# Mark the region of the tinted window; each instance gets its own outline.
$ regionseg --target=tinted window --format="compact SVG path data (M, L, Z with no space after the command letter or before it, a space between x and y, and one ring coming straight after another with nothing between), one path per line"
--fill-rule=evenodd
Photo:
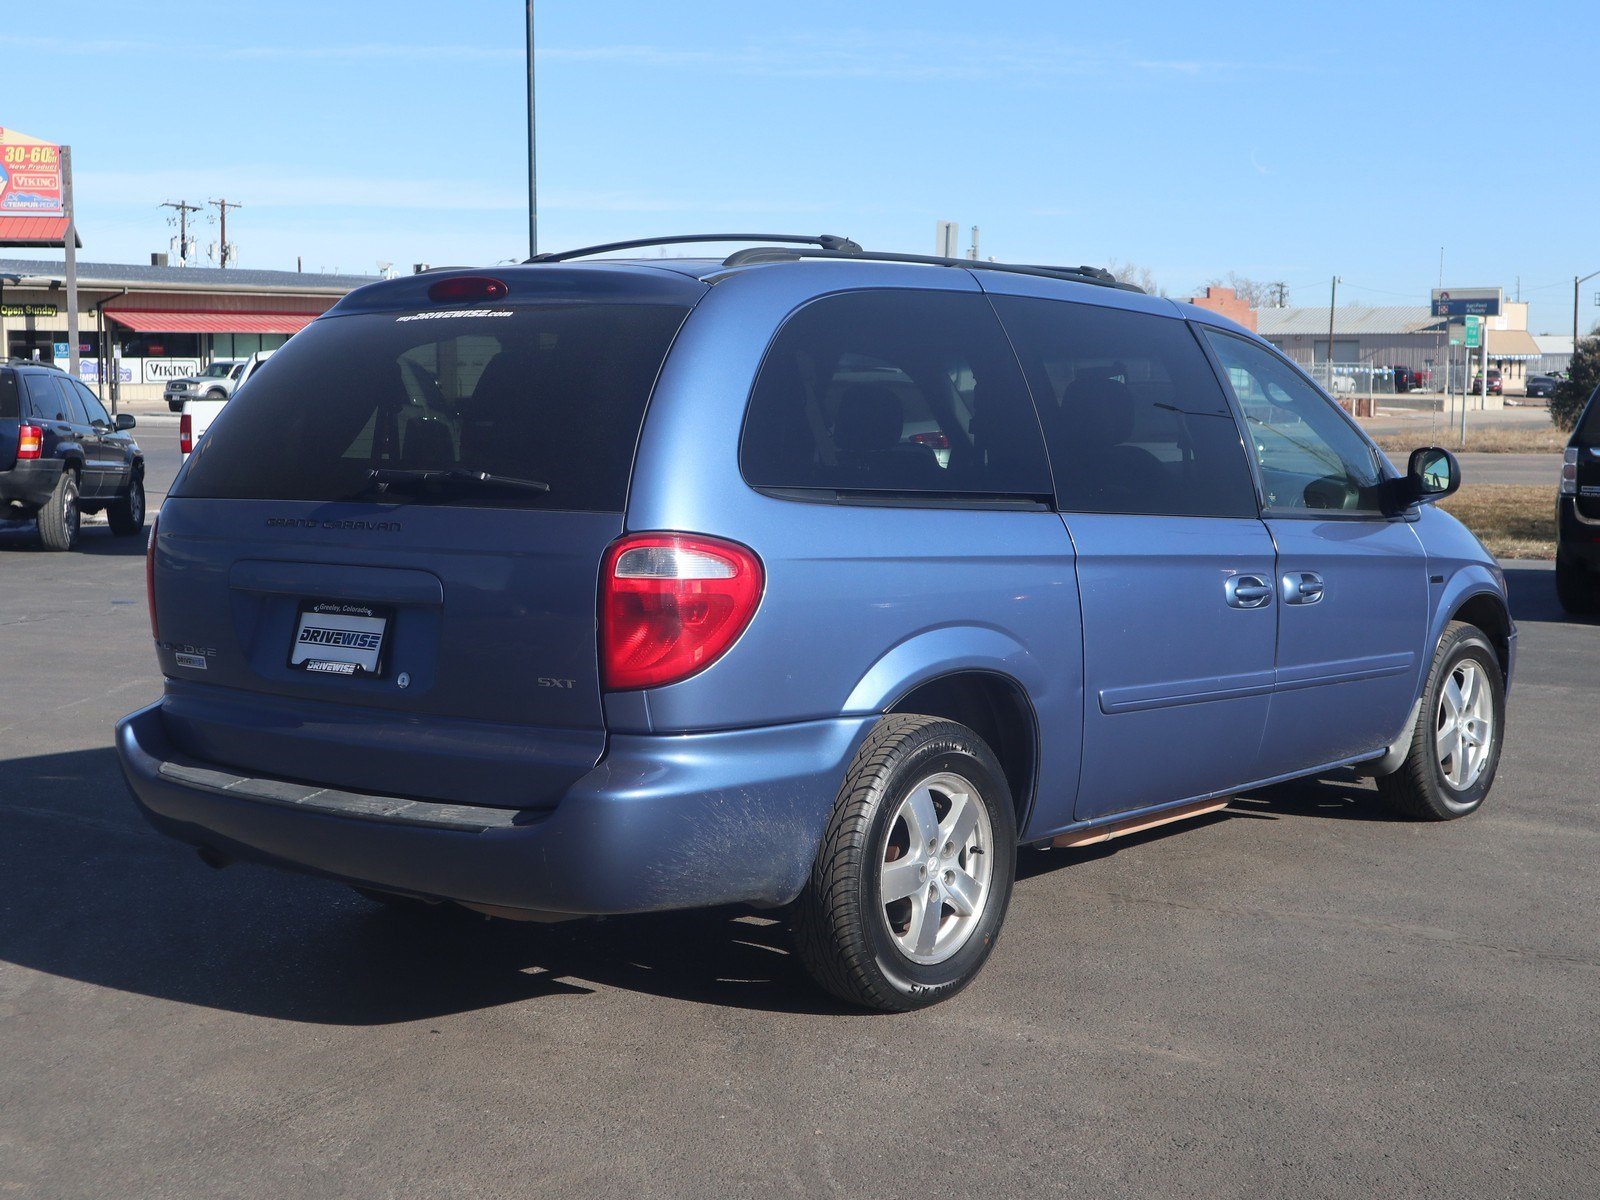
M0 419L17 419L21 416L20 393L15 372L7 370L0 370Z
M1021 359L1045 429L1060 507L1068 511L1222 517L1255 517L1258 505L1238 426L1209 363L1184 321L1063 301L997 296L994 301Z
M447 313L357 315L319 320L297 335L254 373L197 445L178 494L185 496L327 501L377 498L369 473L378 468L441 470L458 468L550 484L548 494L517 488L448 489L419 496L442 503L621 511L635 446L650 388L686 310L675 305L569 304L513 309L480 316Z
M1579 425L1578 439L1584 446L1600 446L1600 398L1600 388L1588 400L1586 410Z
M1376 454L1335 405L1279 356L1253 342L1209 329L1206 333L1225 369L1226 376L1242 410L1260 469L1267 508L1279 510L1316 510L1379 511L1382 505L1382 476Z
M754 486L928 495L1049 495L1050 483L1041 434L1023 380L991 308L981 295L896 290L852 292L819 299L796 312L778 333L763 364L752 395L742 441L741 461L745 479Z
M111 418L93 392L79 381L71 381L70 385L73 389L86 414L90 424L100 423L108 426L112 424Z
M55 376L29 373L21 376L32 416L38 419L67 422L81 421L81 417L68 406L66 393L57 385L59 381Z

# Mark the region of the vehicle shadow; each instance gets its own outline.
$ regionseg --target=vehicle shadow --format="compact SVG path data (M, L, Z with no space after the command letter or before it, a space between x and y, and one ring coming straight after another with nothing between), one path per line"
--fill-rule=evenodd
M851 1013L813 987L788 951L785 927L770 918L729 909L541 925L492 920L454 909L411 914L382 907L333 882L242 864L217 872L203 865L191 850L150 830L128 798L111 748L0 761L0 877L8 882L0 911L0 961L97 985L185 1003L312 1024L373 1025L410 1021L519 1002L572 1000L605 988L619 988L700 1003L802 1013Z
M114 536L106 525L93 524L81 526L77 544L70 553L107 557L141 556L146 548L146 535L123 537ZM0 553L8 552L50 554L41 545L36 523L10 523L0 527Z
M1530 566L1508 566L1504 568L1513 617L1519 623L1558 623L1580 625L1600 624L1600 617L1585 617L1569 615L1561 607L1556 597L1554 573L1550 564L1542 567Z

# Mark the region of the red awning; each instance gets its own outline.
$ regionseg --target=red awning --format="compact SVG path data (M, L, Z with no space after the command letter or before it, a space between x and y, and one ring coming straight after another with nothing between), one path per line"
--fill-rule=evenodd
M43 247L64 246L69 222L64 217L22 216L0 216L0 246Z
M136 332L172 333L295 334L320 314L308 313L274 313L252 312L233 313L112 309L108 307L105 316Z

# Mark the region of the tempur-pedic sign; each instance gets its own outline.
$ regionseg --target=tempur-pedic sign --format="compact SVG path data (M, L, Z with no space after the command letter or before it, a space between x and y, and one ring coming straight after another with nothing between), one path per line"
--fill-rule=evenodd
M199 360L194 358L144 358L143 363L142 382L146 384L164 384L170 380L198 375L200 368Z

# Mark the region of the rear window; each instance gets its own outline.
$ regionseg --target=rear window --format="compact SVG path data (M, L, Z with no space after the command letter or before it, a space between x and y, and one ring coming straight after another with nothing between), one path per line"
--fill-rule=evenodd
M621 511L645 405L668 348L687 311L679 305L568 303L492 310L367 314L318 319L258 368L201 439L175 494L186 497L323 501L404 500L479 506ZM397 470L468 471L548 484L548 493L515 486L378 491L371 473Z
M0 419L16 419L20 417L20 397L15 371L0 370Z
M1586 410L1578 426L1578 439L1584 446L1600 446L1600 387L1588 399Z

